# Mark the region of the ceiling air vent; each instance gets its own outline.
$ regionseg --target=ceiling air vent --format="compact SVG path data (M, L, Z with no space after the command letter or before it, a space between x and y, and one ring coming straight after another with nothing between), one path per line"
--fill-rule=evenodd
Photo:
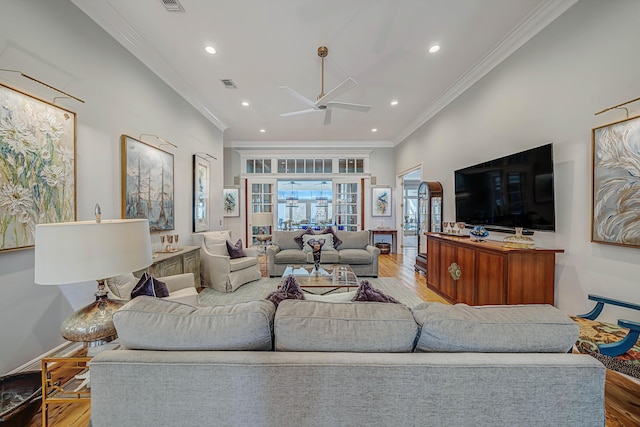
M237 87L234 82L230 79L222 79L220 80L227 89L237 89Z
M178 0L161 0L166 10L170 12L184 12L185 10Z

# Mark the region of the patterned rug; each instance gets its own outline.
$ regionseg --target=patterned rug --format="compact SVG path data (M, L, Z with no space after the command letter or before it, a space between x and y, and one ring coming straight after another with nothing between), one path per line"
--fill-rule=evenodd
M281 278L263 278L261 279L244 285L232 293L223 293L210 288L206 288L201 291L199 295L199 300L201 304L210 306L215 305L224 305L257 300L266 298L268 294L276 290L281 281ZM395 298L409 307L413 307L423 302L421 298L410 289L403 285L395 278L388 277L386 278L366 278L374 287Z
M626 336L628 329L612 324L599 322L577 317L571 317L580 325L580 336L576 344L577 350L581 353L588 354L599 360L609 369L640 379L640 341L627 352L619 356L613 357L604 355L599 352L598 345L618 342Z

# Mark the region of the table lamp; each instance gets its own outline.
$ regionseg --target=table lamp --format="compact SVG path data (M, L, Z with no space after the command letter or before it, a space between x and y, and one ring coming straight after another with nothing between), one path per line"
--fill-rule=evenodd
M145 268L152 264L152 254L148 219L123 219L101 220L97 214L97 219L92 221L40 224L35 227L35 283L42 285L57 285L77 283L97 280L98 284L95 301L73 313L62 323L61 334L67 341L84 342L86 346L100 345L113 340L117 335L112 319L112 314L122 306L124 302L109 299L105 279Z
M265 227L271 227L273 224L273 214L270 212L254 212L252 218L252 226L257 227L261 227L260 234L256 235L256 239L263 245L271 238L271 235L265 232Z

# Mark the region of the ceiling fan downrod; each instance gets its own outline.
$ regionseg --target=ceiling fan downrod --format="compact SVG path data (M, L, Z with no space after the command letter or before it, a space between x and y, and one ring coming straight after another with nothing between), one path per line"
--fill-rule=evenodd
M325 46L320 46L318 49L318 56L322 58L321 79L321 92L317 99L318 100L325 96L324 89L324 59L328 54L328 48Z

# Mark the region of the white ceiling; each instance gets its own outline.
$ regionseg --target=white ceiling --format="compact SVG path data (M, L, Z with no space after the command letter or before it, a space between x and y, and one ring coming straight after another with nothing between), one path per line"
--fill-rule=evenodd
M578 0L220 0L179 0L186 12L167 12L161 0L71 0L75 4L216 125L224 130L225 145L258 147L262 144L270 146L391 146L397 144L571 6ZM278 114L309 108L278 87L286 85L314 101L321 90L321 62L316 49L323 45L330 49L325 64L325 93L350 76L360 84L334 100L371 105L369 113L333 109L332 125L323 126L323 114L309 114L283 118ZM238 89L225 89L219 79L233 79ZM433 44L441 44L441 51L431 55L425 51ZM214 46L218 53L210 56L203 49L208 45ZM389 106L394 98L400 103L394 107ZM251 103L248 108L240 104L245 100Z

